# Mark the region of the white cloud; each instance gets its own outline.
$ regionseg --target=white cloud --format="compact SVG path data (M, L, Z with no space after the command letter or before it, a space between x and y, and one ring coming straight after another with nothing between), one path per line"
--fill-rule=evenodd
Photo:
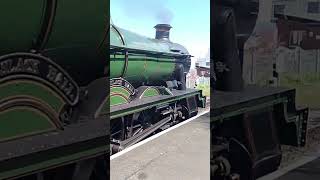
M193 44L186 44L184 45L188 50L190 54L196 58L205 58L207 57L209 53L208 50L209 52L209 48L210 46L208 44L204 43L195 43Z
M192 57L191 60L191 68L194 68L195 66L195 62L200 58L210 58L210 49L208 44L202 43L198 44L194 43L196 44L186 45L185 46L188 50L191 55L195 57Z

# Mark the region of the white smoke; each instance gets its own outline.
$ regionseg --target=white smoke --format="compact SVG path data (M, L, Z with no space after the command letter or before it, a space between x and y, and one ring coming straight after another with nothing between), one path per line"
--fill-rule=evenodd
M145 18L150 18L154 19L158 23L164 23L169 24L173 21L174 14L172 10L166 7L167 1L168 0L136 0L132 1L128 0L114 0L112 1L117 1L121 4L120 8L122 8L123 12L130 18L135 18L143 20L147 19Z

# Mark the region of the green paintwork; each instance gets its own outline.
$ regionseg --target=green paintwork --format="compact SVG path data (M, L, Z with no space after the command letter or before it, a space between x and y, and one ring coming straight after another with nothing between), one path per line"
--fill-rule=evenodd
M0 55L11 52L22 51L28 51L32 47L33 41L38 35L40 31L41 23L43 16L43 10L45 6L45 0L33 0L31 4L30 1L12 0L1 0L0 9L0 27L1 31L0 36Z
M0 142L4 140L9 140L14 138L46 132L56 129L56 128L52 123L47 117L46 115L32 108L22 107L18 107L20 108L14 108L0 113Z
M108 47L106 44L108 36L109 18L109 5L108 1L102 0L36 0L29 1L10 0L0 0L0 56L11 53L22 52L32 52L35 50L42 55L52 60L66 70L80 86L85 86L94 80L105 75L104 70L106 66L107 53L106 52ZM57 6L50 6L55 3ZM90 68L87 68L89 63Z
M110 78L115 78L121 76L130 82L147 82L160 81L164 81L170 78L174 72L176 64L178 63L176 57L180 57L188 55L188 51L182 46L178 44L173 43L169 41L159 40L142 36L132 32L110 25L110 48L123 48L130 49L128 58L128 66L124 75L122 75L123 70L125 67L125 58L124 54L120 51L114 54L110 54ZM172 51L173 47L175 49L177 48L182 51L178 52ZM134 51L139 50L139 52L130 53L130 51ZM122 42L121 36L124 40Z
M14 106L9 109L5 110L4 112L0 112L0 141L37 134L53 130L58 128L52 123L53 119L50 119L47 115L33 107L27 106L20 106L16 107ZM59 115L61 110L65 104L64 100L56 93L52 90L45 86L40 84L40 83L28 80L18 80L14 81L10 81L0 85L0 100L8 99L16 97L21 97L35 100L41 103L46 105L56 112L57 116Z
M84 46L93 45L97 46L101 43L106 32L107 17L107 1L95 0L71 0L65 1L61 0L57 0L57 6L55 18L50 39L47 45L48 48L54 48L58 47L65 48L76 46ZM0 24L1 29L0 40L0 53L4 50L17 51L28 51L32 46L33 41L39 35L44 18L44 11L47 1L45 0L33 0L33 2L16 0L1 0L0 15L1 19ZM23 28L23 34L21 31ZM9 49L14 47L14 49Z
M49 57L64 68L75 80L80 86L85 86L95 79L104 75L103 72L106 64L107 54L107 47L104 42L107 37L108 10L107 6L108 2L103 0L66 0L68 1L58 0L57 14L56 15L50 38L43 51L42 55Z
M110 55L110 68L111 66L110 73L110 78L120 77L122 74L123 69L125 64L124 57L124 55Z
M52 31L50 39L47 46L49 48L57 47L66 48L76 46L98 46L102 41L105 34L105 25L107 21L106 16L106 1L98 0L70 0L66 1L62 0L58 0L56 13L54 27Z
M102 0L34 0L30 1L10 0L1 0L0 5L0 56L6 55L10 53L25 52L33 52L34 48L40 54L50 59L56 63L80 85L85 86L93 80L103 76L103 71L105 67L108 47L105 43L108 37L108 30L109 12L108 1ZM0 116L0 145L6 142L1 142L16 139L18 148L21 137L36 135L37 134L56 130L60 122L53 123L44 112L40 111L37 107L30 107L34 104L42 104L46 107L38 107L53 116L55 120L59 119L60 111L65 105L73 110L79 106L70 107L61 96L49 87L47 83L40 83L40 81L46 81L48 79L42 79L38 82L26 80L26 78L31 79L29 74L19 73L19 80L10 77L8 81L1 81L0 86L0 103L6 102L6 106L0 105L1 109ZM85 145L77 148L75 144L70 144L66 151L60 152L55 149L54 153L47 154L37 159L33 159L37 153L31 155L27 154L29 160L27 165L13 164L12 169L0 169L0 179L6 179L50 168L55 168L73 162L77 162L85 158L97 156L107 152L109 146L105 144L97 146L93 140L88 140ZM48 15L47 6L50 2L56 2L57 6L52 14L52 26L50 26L47 39L38 44L42 30L46 29L47 20L44 15ZM64 131L68 131L68 128L60 128L58 133ZM5 100L15 98L16 99L7 102ZM80 77L76 75L84 75L85 78ZM47 151L41 151L44 155ZM60 142L66 141L62 138ZM21 97L21 101L16 97ZM94 145L96 147L87 148ZM63 124L65 127L69 124ZM4 153L13 153L9 151ZM5 76L3 79L7 80Z
M148 88L143 92L142 97L151 97L159 95L159 91L157 89L150 87Z
M111 90L111 94L115 93L119 93L127 97L131 96L130 95L130 94L127 90L122 87L112 87Z
M172 74L175 69L175 62L174 58L156 58L148 56L149 55L130 54L128 58L128 67L126 72L123 77L129 81L150 81L162 79L168 79ZM110 55L110 78L115 78L121 76L125 63L124 64L125 59L124 55Z
M47 87L38 83L30 81L19 81L13 82L15 81L11 81L8 83L4 84L0 86L0 99L2 99L15 96L30 96L42 101L42 102L47 104L58 113L65 103L60 96L59 96Z
M110 37L110 44L111 46L124 47L132 49L136 49L148 51L166 53L169 55L182 55L180 54L182 53L178 52L171 51L171 47L174 45L179 47L185 54L187 54L187 50L182 46L168 41L158 40L153 38L149 38L127 30L117 27L111 24ZM120 35L120 33L123 38L125 44L122 43L120 36ZM119 35L115 28L119 31Z
M117 95L111 95L110 100L111 104L110 102L110 106L112 106L124 104L128 103L128 102L124 97Z
M110 95L110 106L121 105L121 104L125 104L129 102L130 96L131 94L123 87L111 87L110 92L111 92Z

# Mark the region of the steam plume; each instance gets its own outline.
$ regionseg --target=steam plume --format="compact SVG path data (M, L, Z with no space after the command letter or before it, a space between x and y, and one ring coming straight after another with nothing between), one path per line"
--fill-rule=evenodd
M147 17L148 18L154 19L158 23L165 23L170 24L174 16L174 13L170 9L166 7L167 1L168 0L112 0L115 1L119 1L120 4L121 2L121 7L126 15L131 18L138 18L144 21Z

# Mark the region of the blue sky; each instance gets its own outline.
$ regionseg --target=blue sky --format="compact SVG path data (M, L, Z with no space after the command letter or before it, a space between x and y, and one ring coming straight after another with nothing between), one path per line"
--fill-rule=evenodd
M198 0L200 1L192 0L111 0L110 3L111 8L110 11L112 20L115 25L148 37L155 37L155 31L154 26L159 23L170 23L172 27L170 34L170 41L184 45L195 58L204 57L208 56L208 50L210 46L210 0Z

